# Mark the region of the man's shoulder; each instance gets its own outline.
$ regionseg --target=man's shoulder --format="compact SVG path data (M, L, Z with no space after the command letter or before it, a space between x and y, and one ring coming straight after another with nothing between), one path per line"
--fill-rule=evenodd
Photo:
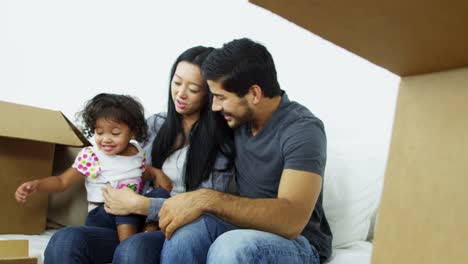
M299 103L294 101L291 101L281 107L280 122L282 129L291 128L293 129L298 126L302 127L303 125L318 126L323 127L323 122L316 116L306 107Z

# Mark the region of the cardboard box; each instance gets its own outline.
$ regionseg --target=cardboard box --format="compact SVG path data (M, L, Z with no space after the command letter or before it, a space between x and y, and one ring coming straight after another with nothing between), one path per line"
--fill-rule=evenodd
M28 240L2 240L0 243L0 264L37 264L37 258L33 257L29 257L29 245Z
M0 196L3 212L0 216L0 234L40 234L45 230L48 198L48 194L36 194L24 205L18 204L14 198L14 193L19 185L23 182L39 178L51 176L55 149L56 144L71 146L83 146L89 143L83 136L61 112L23 105L0 101L0 187Z
M401 81L382 198L373 246L372 263L382 264L447 263L468 263L468 226L466 204L468 200L467 187L468 155L468 37L466 33L468 1L460 0L447 1L361 0L352 1L346 0L327 1L323 0L296 0L284 1L262 0L249 1L270 10L324 38L402 77Z

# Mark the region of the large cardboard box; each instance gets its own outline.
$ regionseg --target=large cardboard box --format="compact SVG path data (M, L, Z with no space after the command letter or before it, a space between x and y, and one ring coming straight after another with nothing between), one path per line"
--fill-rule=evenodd
M0 187L0 198L2 202L2 214L0 214L0 234L39 234L45 230L48 199L48 194L36 194L24 205L18 204L14 198L14 192L21 183L34 179L51 176L53 166L54 152L56 144L71 146L82 146L89 143L61 112L23 105L0 101Z
M333 0L295 0L285 1L263 0L249 0L254 3L280 15L322 37L402 77L400 87L388 163L386 171L383 195L376 228L372 263L384 264L445 263L468 263L468 226L466 204L468 200L467 186L468 154L468 37L466 33L468 1L464 0L445 1L441 0L417 1L393 0Z

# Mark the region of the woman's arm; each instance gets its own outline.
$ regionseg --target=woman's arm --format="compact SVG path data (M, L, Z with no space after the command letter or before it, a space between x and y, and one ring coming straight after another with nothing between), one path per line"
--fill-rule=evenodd
M201 183L199 188L212 189L221 192L231 192L230 188L230 184L231 184L234 178L235 172L235 168L230 160L222 154L220 152L217 157L213 168L209 178Z

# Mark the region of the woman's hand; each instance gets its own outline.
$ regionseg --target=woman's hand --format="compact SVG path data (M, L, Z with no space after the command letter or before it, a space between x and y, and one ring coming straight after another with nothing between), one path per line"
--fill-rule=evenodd
M112 188L109 184L104 188L102 189L105 202L104 208L106 212L112 214L117 215L140 214L147 214L148 209L149 205L149 200L145 211L146 200L143 196L137 194L133 191L128 188L116 189Z

